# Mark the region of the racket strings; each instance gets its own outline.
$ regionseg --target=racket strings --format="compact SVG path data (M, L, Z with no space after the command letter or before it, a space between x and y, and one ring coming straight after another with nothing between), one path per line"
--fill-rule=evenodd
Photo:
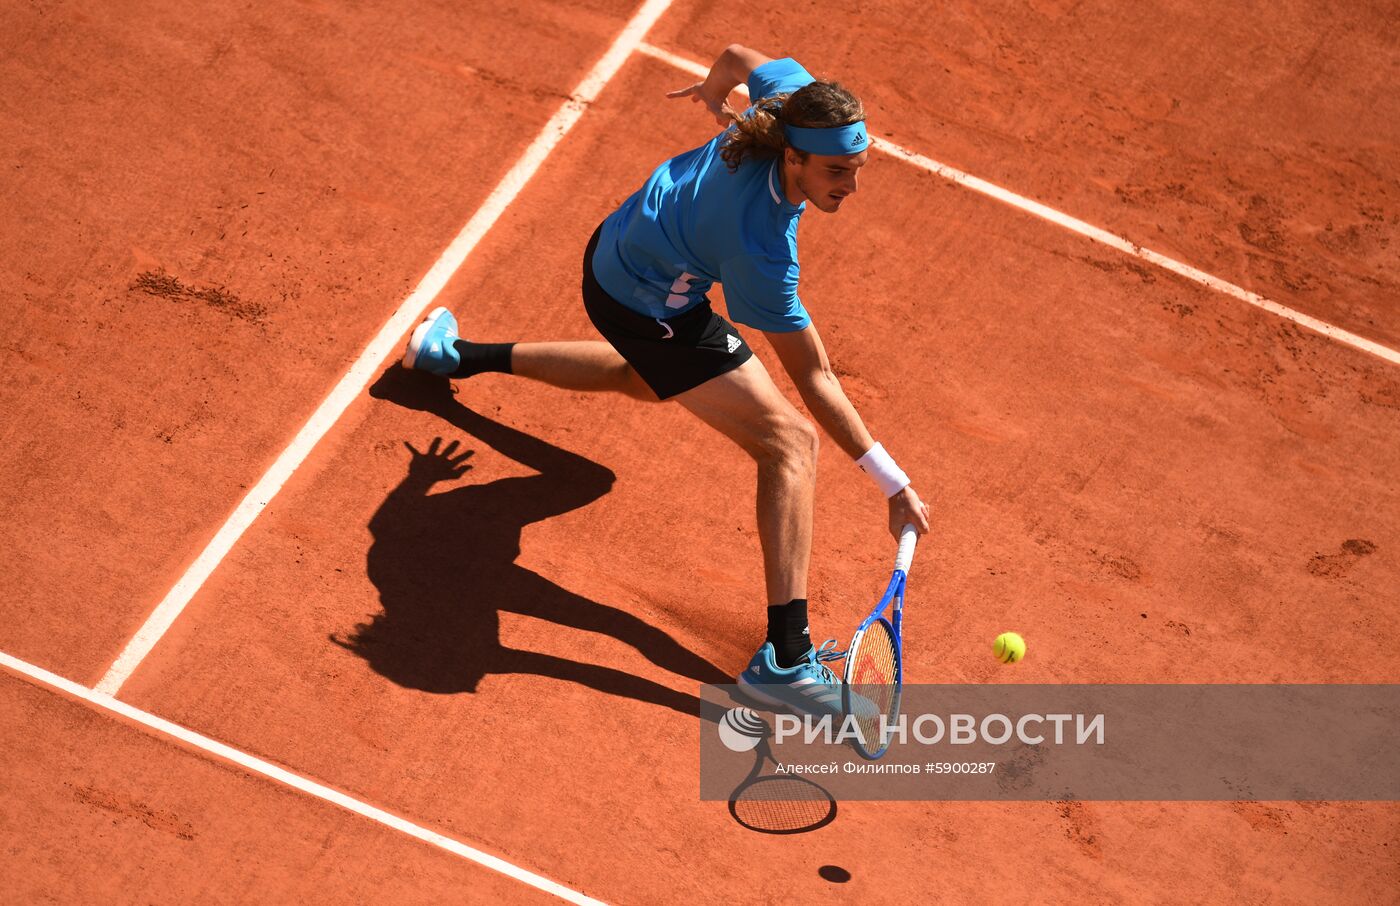
M850 655L848 679L852 713L856 719L867 752L874 752L884 748L882 735L886 722L894 720L898 694L899 657L892 631L884 620L879 620L868 628Z

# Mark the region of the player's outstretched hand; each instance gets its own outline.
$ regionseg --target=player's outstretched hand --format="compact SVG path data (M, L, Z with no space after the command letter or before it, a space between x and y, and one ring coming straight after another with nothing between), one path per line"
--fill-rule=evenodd
M913 524L920 535L927 533L930 529L928 505L922 502L910 484L888 499L890 531L897 540L900 536L904 525Z
M718 125L727 126L733 121L733 113L727 102L727 98L714 98L706 91L704 82L698 82L690 86L666 93L668 98L677 99L685 97L690 97L692 101L704 103L706 107L714 117Z

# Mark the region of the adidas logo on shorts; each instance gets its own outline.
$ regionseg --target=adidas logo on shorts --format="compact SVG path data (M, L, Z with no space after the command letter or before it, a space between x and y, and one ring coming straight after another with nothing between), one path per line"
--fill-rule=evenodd
M740 339L734 335L727 335L727 350L730 354L734 353L741 344Z

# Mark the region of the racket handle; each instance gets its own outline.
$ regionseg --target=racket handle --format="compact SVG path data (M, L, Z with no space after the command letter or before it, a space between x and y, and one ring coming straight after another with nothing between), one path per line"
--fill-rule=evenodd
M905 524L901 532L895 565L895 569L903 571L907 574L911 566L914 552L918 537L915 527L911 524Z

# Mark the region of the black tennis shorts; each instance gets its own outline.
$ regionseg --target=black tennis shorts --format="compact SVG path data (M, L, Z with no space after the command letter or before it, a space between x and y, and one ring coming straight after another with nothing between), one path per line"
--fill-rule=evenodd
M689 390L738 367L752 357L752 351L732 324L712 310L709 299L675 317L661 320L633 311L612 298L597 281L592 266L592 259L599 241L601 224L588 243L583 262L582 294L587 314L597 330L624 357L662 401Z

